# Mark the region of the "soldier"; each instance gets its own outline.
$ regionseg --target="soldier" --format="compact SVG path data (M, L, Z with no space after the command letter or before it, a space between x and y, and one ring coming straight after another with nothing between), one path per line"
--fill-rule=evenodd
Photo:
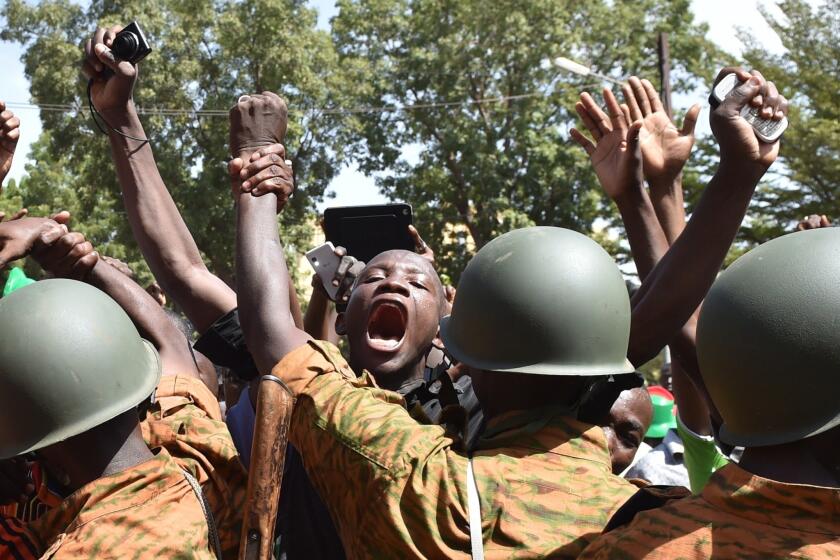
M773 557L826 558L840 555L840 525L836 513L840 497L840 463L836 458L840 439L840 409L836 397L836 373L840 368L840 352L835 325L840 312L837 282L840 259L840 230L829 228L793 233L769 242L743 256L721 275L706 298L697 331L697 349L701 375L724 421L719 434L724 443L746 447L739 464L730 464L715 472L700 495L640 515L628 527L608 534L588 549L585 558L768 558Z
M83 237L62 227L28 218L0 225L0 261L23 256L38 243L36 258L57 275L82 277L106 291L114 298L91 286L65 278L38 282L0 300L0 406L0 457L4 459L34 455L61 500L28 524L12 518L0 519L0 557L107 558L235 557L238 547L245 478L216 401L201 381L186 342L156 303L139 286L98 257ZM156 344L159 350L138 335L138 327ZM120 304L131 310L135 326ZM137 405L147 412L141 423Z

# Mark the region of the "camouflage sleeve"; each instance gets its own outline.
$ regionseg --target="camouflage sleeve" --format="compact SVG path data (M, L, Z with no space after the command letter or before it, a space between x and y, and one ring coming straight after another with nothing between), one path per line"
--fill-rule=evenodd
M195 477L201 485L213 512L225 556L231 553L235 556L237 552L247 485L247 476L226 425L222 420L218 402L198 377L168 376L162 379L158 387L155 401L141 425L144 437L151 448L162 447L168 450L177 464Z
M440 426L418 424L406 411L402 397L396 393L377 388L369 375L355 376L336 348L325 343L312 341L287 356L275 367L273 374L285 380L297 397L289 438L302 455L309 476L333 516L349 555L361 537L364 516L374 511L386 518L385 511L398 512L400 507L392 507L421 465L425 477L437 481L448 476L445 450L453 443ZM410 510L413 504L402 504Z

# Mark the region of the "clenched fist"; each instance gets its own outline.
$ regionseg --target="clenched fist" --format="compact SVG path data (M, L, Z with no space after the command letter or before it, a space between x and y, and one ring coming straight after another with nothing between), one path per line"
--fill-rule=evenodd
M255 151L274 144L282 144L284 140L287 126L287 108L285 102L278 96L271 92L263 92L262 94L242 95L229 112L230 128L230 153L234 158L246 156Z

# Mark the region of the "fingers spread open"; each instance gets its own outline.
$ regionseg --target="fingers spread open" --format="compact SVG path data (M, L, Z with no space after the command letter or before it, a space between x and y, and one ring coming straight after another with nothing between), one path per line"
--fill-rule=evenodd
M664 107L658 93L651 82L644 78L641 82L650 105L654 112L664 111Z
M605 88L603 93L605 102L610 118L614 130L626 130L628 126L623 113L619 105L617 100L611 90L607 88Z
M646 116L653 112L648 96L642 83L637 76L633 76L628 80L628 84L632 89L635 99L639 106L643 116Z
M580 98L582 104L586 111L592 119L601 135L605 134L612 131L612 125L610 124L610 120L606 113L601 109L589 93L584 92ZM599 135L596 139L597 141L600 137Z
M582 102L578 102L575 106L576 111L580 117L584 125L596 141L602 137L603 135L598 125L591 116Z
M570 134L573 140L584 149L589 156L590 156L594 153L596 148L595 145L580 132L576 129L572 128L570 131Z
M629 108L632 121L641 120L643 116L635 95L629 83L626 83L622 85L622 92L626 103Z
M698 104L694 104L687 112L684 118L683 125L680 134L684 136L689 136L693 135L699 116L702 107Z

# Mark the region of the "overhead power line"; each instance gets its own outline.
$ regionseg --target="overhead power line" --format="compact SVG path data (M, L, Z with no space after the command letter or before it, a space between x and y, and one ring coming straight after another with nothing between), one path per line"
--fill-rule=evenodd
M459 101L419 103L404 105L366 106L347 108L324 108L317 112L321 114L352 114L375 113L394 113L436 108L452 107L467 105L492 104L529 98L552 96L554 92L546 92L530 93L479 99L471 99ZM205 109L193 110L177 108L143 107L137 107L138 114L146 115L211 117L228 117L228 109ZM47 112L71 112L82 111L83 107L78 104L34 103L17 102L6 102L7 108L15 110L39 110ZM593 87L599 84L586 84L582 89Z

